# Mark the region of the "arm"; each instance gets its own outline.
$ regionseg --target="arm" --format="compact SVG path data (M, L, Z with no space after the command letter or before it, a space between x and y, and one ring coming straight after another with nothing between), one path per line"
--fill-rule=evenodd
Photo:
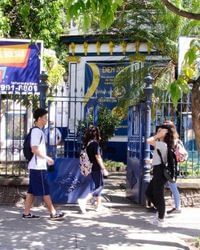
M158 139L157 134L151 137L147 138L147 143L155 147L156 143L156 142L159 138Z
M104 163L103 164L103 160L101 156L102 155L97 154L96 156L95 154L95 157L102 170L106 169Z
M153 136L148 138L147 141L147 143L155 147L156 145L156 141L162 139L160 138L164 138L167 132L167 129L158 129L157 133Z
M31 149L32 149L32 153L35 155L40 157L41 158L46 160L48 164L49 165L53 165L54 163L53 159L48 156L44 154L40 151L38 146L32 146Z

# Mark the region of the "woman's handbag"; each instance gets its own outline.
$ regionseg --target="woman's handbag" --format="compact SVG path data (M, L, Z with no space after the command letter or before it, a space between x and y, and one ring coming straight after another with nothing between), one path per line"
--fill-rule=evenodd
M169 148L168 147L167 154L167 163L164 163L162 156L162 155L159 149L157 149L157 151L159 155L161 160L161 164L163 168L163 173L165 177L168 181L172 183L176 182L177 174L177 163L176 156L173 150Z

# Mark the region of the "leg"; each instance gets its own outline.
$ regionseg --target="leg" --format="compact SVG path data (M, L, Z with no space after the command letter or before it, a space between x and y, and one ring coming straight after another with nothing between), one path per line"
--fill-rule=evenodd
M30 210L32 206L34 199L34 197L31 193L27 193L25 203L24 214L27 215L30 213Z
M100 210L101 204L102 204L101 201L101 195L103 188L103 175L101 171L96 171L98 172L93 172L92 174L92 178L94 182L95 186L95 187L92 193L93 195L94 198L95 196L97 203L97 208L95 209Z
M44 201L47 206L48 210L49 210L50 214L56 214L56 211L53 205L50 195L44 195L43 198Z
M175 183L168 182L168 184L173 196L175 207L177 210L180 210L180 196L177 186L177 184Z
M160 182L156 180L154 187L154 192L153 190L155 199L155 205L158 211L158 218L160 219L164 219L165 211L165 207L164 190L164 182L163 184Z
M153 190L153 186L154 178L152 178L147 188L145 193L149 203L153 203L154 206Z
M155 168L154 174L153 189L154 202L156 209L157 207L158 213L158 218L162 220L163 218L164 220L165 211L165 207L164 190L164 186L166 182L166 178L164 176L162 167L158 166L156 167Z

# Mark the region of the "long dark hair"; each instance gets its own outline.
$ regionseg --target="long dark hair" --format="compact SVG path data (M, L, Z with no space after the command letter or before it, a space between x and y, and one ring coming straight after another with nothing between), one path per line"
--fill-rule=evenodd
M166 143L169 148L174 148L174 143L175 137L174 139L175 134L174 136L174 130L173 132L172 126L168 125L161 125L160 128L165 129L169 130L168 131L165 136L163 141Z
M85 147L87 146L88 142L92 140L96 140L99 144L100 138L100 132L98 127L91 125L86 129L86 131L84 137L84 141L83 143Z
M163 124L166 125L172 126L171 127L174 134L174 139L176 139L174 140L179 139L179 135L176 128L175 124L170 120L165 120Z

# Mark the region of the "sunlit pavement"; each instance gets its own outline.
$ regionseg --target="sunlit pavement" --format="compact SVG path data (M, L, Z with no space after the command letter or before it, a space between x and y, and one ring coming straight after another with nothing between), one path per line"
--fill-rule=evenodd
M46 208L42 206L33 208L32 211L36 214L41 216L40 220L21 219L22 205L14 206L0 206L0 249L5 250L26 250L83 249L89 249L93 250L98 249L118 249L122 250L131 249L167 250L176 249L189 249L187 241L195 237L200 236L200 208L183 208L182 213L166 216L167 228L160 228L149 223L155 215L148 212L143 208L137 205L131 204L123 197L124 190L116 190L112 192L122 198L120 199L125 201L122 203L104 202L105 208L102 212L96 212L92 206L88 206L88 214L81 214L77 205L68 205L57 208L65 212L65 217L63 221L50 221Z

